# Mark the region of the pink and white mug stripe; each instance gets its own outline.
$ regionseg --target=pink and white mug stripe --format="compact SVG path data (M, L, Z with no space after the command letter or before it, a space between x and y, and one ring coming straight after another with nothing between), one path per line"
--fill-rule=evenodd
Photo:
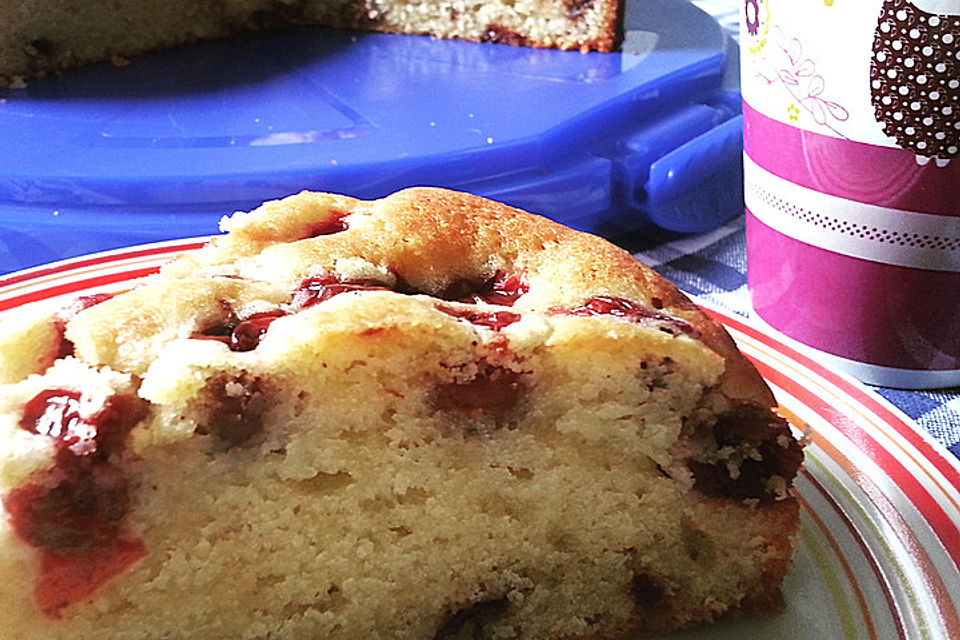
M869 383L902 388L933 388L960 385L960 0L744 0L741 16L741 85L744 104L744 190L747 218L748 287L755 313L774 329L815 350L819 357Z

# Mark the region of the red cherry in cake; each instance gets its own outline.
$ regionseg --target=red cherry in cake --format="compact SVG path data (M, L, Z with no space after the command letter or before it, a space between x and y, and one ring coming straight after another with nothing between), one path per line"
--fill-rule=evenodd
M331 213L326 220L312 224L308 227L306 238L312 238L324 235L329 235L347 230L349 227L346 217L350 215L350 212L336 211Z
M57 334L57 349L54 360L63 358L74 354L74 344L65 337L66 326L67 322L82 311L114 297L114 293L99 293L78 297L58 312L54 318L54 327Z
M41 553L41 573L35 586L35 597L42 610L50 617L59 617L61 609L86 597L113 577L124 571L146 553L144 544L124 531L123 519L129 509L129 483L123 472L114 466L109 457L123 452L130 432L145 413L144 401L132 396L118 395L107 398L102 407L91 415L81 414L82 394L74 390L46 389L26 403L19 425L25 430L53 440L55 451L52 467L32 474L27 483L10 491L3 501L14 532Z
M60 315L66 315L72 317L86 309L101 303L114 297L114 293L102 292L78 297L60 311Z
M42 391L25 404L20 426L25 430L41 435L49 436L64 442L72 442L80 438L77 428L82 422L79 412L79 406L81 394L76 391L60 389L49 389Z
M651 321L661 322L670 327L661 329L669 333L673 333L672 328L693 337L699 337L699 331L685 321L648 309L634 301L619 297L609 296L595 296L579 306L567 309L561 308L550 308L550 313L585 317L607 315L622 318L636 322ZM662 302L657 298L655 304L659 303L662 307Z
M72 604L82 602L91 596L97 589L125 571L146 555L146 549L142 541L119 537L87 553L78 553L66 555L45 554L41 563L40 576L35 587L35 598L41 611L50 618L59 618L63 609Z
M243 320L239 320L232 316L219 324L196 333L190 336L195 339L208 339L220 341L227 345L231 351L240 352L253 351L257 346L273 321L289 314L282 310L274 310L265 312L254 313Z
M481 360L476 374L468 380L444 383L437 386L434 393L434 402L437 409L462 415L469 418L480 419L488 415L494 417L498 422L506 417L519 405L525 386L523 373Z
M324 301L336 295L353 291L377 290L388 291L393 290L380 282L368 279L344 280L339 274L327 273L304 279L294 293L293 305L300 308L305 308Z
M499 270L495 275L484 282L476 291L463 296L459 301L469 303L485 303L503 306L513 306L517 299L529 291L529 285L525 272L509 274Z
M82 417L79 410L83 395L79 391L60 389L47 389L40 392L25 404L20 423L21 428L36 434L54 438L58 461L64 455L79 456L96 455L103 457L123 451L129 431L143 415L142 401L133 397L122 395L108 397L100 409L92 415Z
M457 308L439 304L435 307L442 312L457 318L466 320L474 325L485 326L495 331L500 331L505 327L518 321L521 319L521 315L516 313L505 311L480 311L473 308Z

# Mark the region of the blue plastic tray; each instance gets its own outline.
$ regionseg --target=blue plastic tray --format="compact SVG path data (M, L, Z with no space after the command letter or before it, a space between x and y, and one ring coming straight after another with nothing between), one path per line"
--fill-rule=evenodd
M730 58L729 40L713 19L684 0L628 1L627 36L621 54L564 52L386 34L369 34L321 29L292 30L246 40L209 43L134 59L127 67L95 65L0 92L0 273L130 244L216 233L221 216L307 188L373 198L410 185L438 185L493 197L592 232L611 235L652 223L681 232L706 230L741 211L739 95L723 85Z

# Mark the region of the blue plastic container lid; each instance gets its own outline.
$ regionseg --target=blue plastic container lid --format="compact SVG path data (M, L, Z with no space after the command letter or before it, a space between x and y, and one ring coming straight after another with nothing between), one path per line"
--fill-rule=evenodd
M410 185L442 185L496 198L589 231L611 235L650 223L684 231L709 229L740 210L739 193L729 170L731 158L740 164L739 96L722 89L729 51L729 40L712 18L684 0L628 1L625 40L621 53L566 52L398 35L311 29L284 31L249 39L208 43L137 58L124 68L96 65L30 83L26 89L1 92L0 122L0 270L6 271L92 251L143 242L215 233L220 216L304 189L325 190L371 199Z

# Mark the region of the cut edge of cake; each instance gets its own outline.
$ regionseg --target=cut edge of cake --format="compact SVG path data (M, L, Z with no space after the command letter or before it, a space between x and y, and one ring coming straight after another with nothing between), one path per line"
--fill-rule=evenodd
M30 79L88 64L107 61L119 66L126 65L133 56L205 41L241 36L283 27L325 26L341 29L424 35L481 42L582 51L613 51L619 46L623 33L623 0L517 0L472 4L457 0L448 0L413 3L402 0L280 0L233 0L202 4L187 0L122 0L118 2L51 2L47 0L18 0L0 7L0 22L5 26L0 38L0 86L22 87Z

